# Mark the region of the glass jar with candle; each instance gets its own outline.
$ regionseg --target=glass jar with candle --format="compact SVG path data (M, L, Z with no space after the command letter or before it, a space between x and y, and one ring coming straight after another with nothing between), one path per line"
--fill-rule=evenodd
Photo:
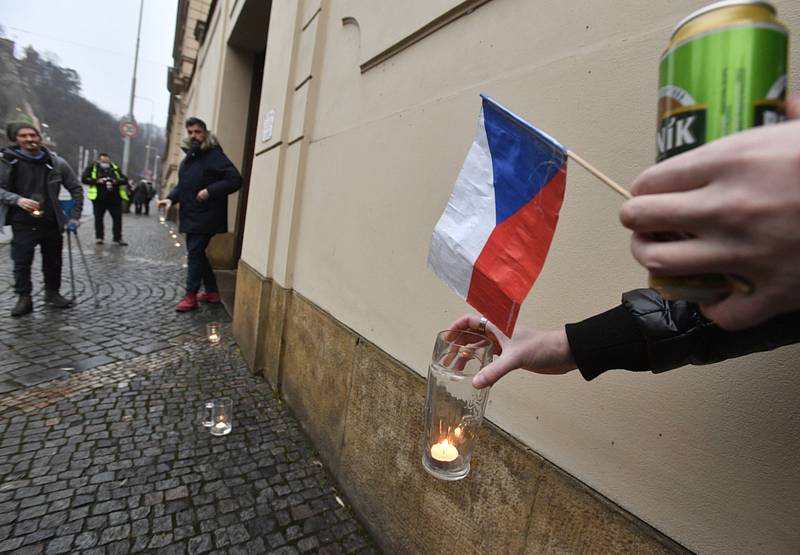
M221 340L221 333L220 324L217 322L209 322L206 327L206 335L209 342L213 347L219 344Z
M206 408L210 404L211 424L209 428L212 435L222 436L231 432L232 428L232 400L229 398L220 398L206 404Z
M437 478L450 481L465 478L470 471L470 462L488 397L489 388L475 389L471 383L472 379L492 358L492 343L486 336L473 332L448 330L438 333L428 374L423 453L423 468Z

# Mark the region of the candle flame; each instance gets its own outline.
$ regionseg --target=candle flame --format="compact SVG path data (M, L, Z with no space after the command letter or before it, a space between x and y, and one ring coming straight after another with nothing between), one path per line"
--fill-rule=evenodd
M457 426L454 431L454 435L456 438L460 438L462 434L462 430L460 426Z
M433 458L439 461L448 463L454 461L459 456L457 448L451 444L448 438L446 438L430 447L430 453Z

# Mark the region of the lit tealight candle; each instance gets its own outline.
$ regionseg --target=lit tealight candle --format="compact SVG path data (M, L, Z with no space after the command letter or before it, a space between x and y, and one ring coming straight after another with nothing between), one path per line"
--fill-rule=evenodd
M210 342L215 343L219 342L220 338L218 334L214 333L211 333L208 338Z
M176 247L180 247L181 245L181 243L177 242L175 244Z
M446 439L441 442L434 444L431 448L431 456L436 460L442 462L452 462L459 456L458 449Z
M41 217L43 213L41 210L37 209L36 209L32 211L32 215L35 217Z
M224 431L227 427L226 423L224 421L224 416L220 416L217 418L219 418L218 422L214 425L215 430L220 431Z

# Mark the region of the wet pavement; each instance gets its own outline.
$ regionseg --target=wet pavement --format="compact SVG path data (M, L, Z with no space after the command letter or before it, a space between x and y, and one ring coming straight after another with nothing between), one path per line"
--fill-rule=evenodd
M354 516L298 424L262 378L251 376L230 336L229 318L220 305L205 306L187 315L173 311L183 293L184 253L154 216L125 215L124 235L130 246L94 245L91 224L81 227L80 236L90 270L99 292L96 303L74 244L76 307L64 310L43 307L39 263L34 262L34 314L14 320L7 315L14 303L8 245L0 245L0 440L0 553L363 553L378 553L377 547ZM233 431L226 436L213 436L201 424L204 401L223 397L233 400ZM222 322L223 345L213 348L204 337L207 321ZM63 294L71 294L66 245Z

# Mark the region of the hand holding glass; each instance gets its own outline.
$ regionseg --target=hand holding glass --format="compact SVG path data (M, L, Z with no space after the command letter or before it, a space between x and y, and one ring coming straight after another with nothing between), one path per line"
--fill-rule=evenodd
M425 425L422 466L434 477L445 480L458 480L467 476L470 471L470 463L474 446L482 420L490 388L477 390L472 385L472 378L492 360L492 342L484 335L467 331L447 330L437 335L429 371L425 413Z

